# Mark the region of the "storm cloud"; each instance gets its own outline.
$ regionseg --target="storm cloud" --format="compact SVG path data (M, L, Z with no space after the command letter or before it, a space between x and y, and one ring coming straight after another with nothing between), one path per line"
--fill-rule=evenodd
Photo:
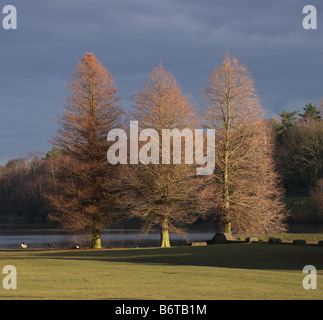
M125 110L131 107L130 97L139 89L148 78L150 72L161 60L166 68L172 71L181 86L184 93L189 94L200 109L205 108L202 96L202 88L206 82L207 74L221 63L226 50L246 64L252 74L260 99L268 117L283 110L301 110L307 102L318 103L323 95L322 83L323 57L323 5L318 1L311 1L318 11L318 30L305 30L302 26L302 9L309 2L300 0L271 1L239 0L199 1L185 0L73 0L37 1L33 0L7 0L5 4L14 4L18 12L18 30L0 30L0 151L0 164L12 158L23 157L30 151L48 151L51 147L48 141L58 128L55 120L63 111L64 100L67 95L66 85L72 75L74 67L87 51L93 52L109 70L115 79L119 95Z

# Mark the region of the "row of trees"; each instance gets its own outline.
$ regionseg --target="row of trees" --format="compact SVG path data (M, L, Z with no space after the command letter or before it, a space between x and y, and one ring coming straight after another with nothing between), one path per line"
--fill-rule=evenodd
M314 188L318 180L323 177L323 122L320 115L321 113L318 106L309 103L304 108L302 114L297 111L290 112L284 111L279 114L280 118L278 121L274 119L273 121L277 131L277 149L278 169L282 177L287 194L294 195L308 195L310 191Z
M208 109L202 116L191 102L190 97L183 94L173 75L160 64L151 73L148 82L132 98L133 108L127 115L121 107L113 79L109 72L93 54L87 53L77 66L69 85L70 92L65 105L65 112L58 121L60 126L56 137L52 138L53 148L43 160L35 156L21 176L25 180L32 175L31 162L37 162L37 179L30 178L38 192L39 206L47 208L50 220L58 222L68 231L90 235L93 247L101 247L100 230L119 219L135 217L142 220L145 231L158 226L161 231L161 246L169 247L169 232L183 233L188 225L194 222L200 217L215 219L225 232L280 232L285 230L287 216L282 200L284 194L276 168L275 154L277 141L283 142L293 129L278 128L278 137L273 123L264 119L264 112L261 107L248 69L228 53L220 66L209 74L207 86L203 89ZM107 160L107 150L114 143L107 141L107 133L114 128L130 129L126 127L130 120L137 120L141 129L152 128L162 137L161 129L179 129L203 127L215 129L215 144L216 166L214 173L207 176L196 176L196 163L161 164L112 165ZM15 190L15 198L19 198L19 187L13 188L7 174L9 163L0 172L1 196L10 199L10 191ZM149 147L149 136L146 141L141 141L142 147L139 152L145 152L148 159L152 151ZM15 185L25 186L25 181L19 181L19 173ZM8 199L4 208L11 208ZM183 140L182 161L185 156ZM23 211L24 201L20 197Z
M4 166L0 166L0 217L2 222L15 222L19 221L28 222L33 222L35 221L42 222L46 221L47 207L44 198L44 193L52 191L52 183L50 173L50 169L51 162L43 159L41 153L31 153L25 158L15 159L11 160Z

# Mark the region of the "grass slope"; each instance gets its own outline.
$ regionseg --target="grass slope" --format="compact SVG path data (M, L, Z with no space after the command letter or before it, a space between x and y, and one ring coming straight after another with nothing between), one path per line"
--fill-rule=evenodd
M143 249L85 250L64 251L4 250L0 251L0 267L10 264L17 268L17 290L6 290L0 287L0 299L191 299L323 299L323 247L311 246L253 244L229 244L200 247L180 247L165 249L155 248ZM301 284L305 276L301 271L305 265L313 265L318 269L317 290L304 290Z

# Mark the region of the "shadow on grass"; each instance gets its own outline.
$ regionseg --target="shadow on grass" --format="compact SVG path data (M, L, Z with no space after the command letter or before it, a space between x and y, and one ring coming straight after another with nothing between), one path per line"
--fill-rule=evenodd
M317 270L323 270L323 247L313 246L279 245L275 245L264 243L253 243L249 244L234 244L212 245L201 247L185 247L163 248L135 249L89 250L57 251L38 252L37 257L50 259L83 260L130 263L149 264L162 264L182 266L198 266L217 267L266 270L302 270L305 265L314 265Z

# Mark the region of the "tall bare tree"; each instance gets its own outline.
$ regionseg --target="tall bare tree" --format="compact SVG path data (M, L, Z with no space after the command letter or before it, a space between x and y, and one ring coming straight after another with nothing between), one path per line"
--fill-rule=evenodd
M123 201L131 215L144 221L144 230L148 231L157 225L161 231L161 247L170 247L169 232L182 233L188 225L197 219L196 209L197 203L195 195L196 189L196 173L192 164L185 165L182 154L181 164L174 164L172 160L173 146L169 148L171 161L167 164L162 164L162 129L178 129L180 134L182 129L194 127L197 123L197 116L188 96L183 95L173 75L160 64L151 73L148 81L142 90L137 92L133 97L134 107L131 118L139 122L139 129L154 129L158 135L158 161L153 163L130 165L122 172L123 180L125 187ZM139 151L144 145L143 141L139 146ZM148 150L147 155L151 155L152 150ZM184 151L185 144L183 142L182 147Z
M51 165L51 173L55 183L55 192L47 196L51 209L50 219L62 223L63 227L70 231L89 235L92 239L92 247L97 248L101 247L100 231L114 218L114 204L115 198L112 191L113 180L116 175L116 168L109 164L106 158L106 153L108 149L107 135L110 130L116 127L121 127L122 111L116 96L116 89L114 85L114 81L109 72L92 53L87 53L77 65L69 86L70 93L66 101L65 112L58 121L60 128L56 137L52 139L53 145L61 151Z
M285 229L283 205L281 201L282 191L278 185L278 177L274 170L273 151L274 145L273 132L268 124L263 120L264 112L259 103L253 81L247 68L236 59L227 53L220 67L211 73L208 78L208 84L204 91L208 107L205 119L206 126L216 129L216 168L214 174L206 178L206 188L203 193L206 207L211 212L221 221L223 231L230 234L233 228L235 232L259 232L280 231Z

